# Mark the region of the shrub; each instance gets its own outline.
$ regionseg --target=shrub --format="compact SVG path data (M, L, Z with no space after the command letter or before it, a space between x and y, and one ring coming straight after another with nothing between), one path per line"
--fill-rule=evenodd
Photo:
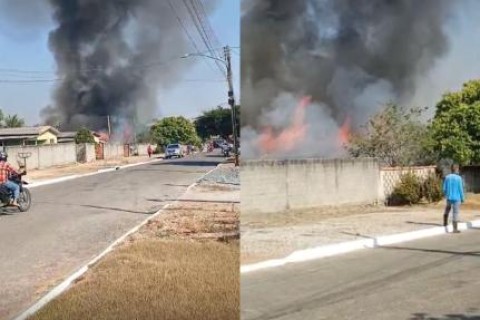
M443 196L442 186L442 182L441 178L437 175L433 173L432 172L424 181L422 187L422 192L423 196L427 201L431 203L434 202L438 202L442 200Z
M403 205L407 204L410 205L417 204L421 201L422 197L422 183L418 177L414 174L410 172L402 175L399 182L395 187L388 201L390 205Z

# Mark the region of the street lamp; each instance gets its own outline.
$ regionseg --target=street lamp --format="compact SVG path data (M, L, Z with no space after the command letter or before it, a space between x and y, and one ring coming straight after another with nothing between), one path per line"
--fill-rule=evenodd
M232 126L233 132L234 146L235 166L239 166L239 160L238 149L237 136L236 117L235 102L233 86L232 78L231 61L230 49L227 45L224 50L225 59L221 59L213 56L207 55L200 53L190 53L183 56L180 58L199 57L203 57L211 59L222 62L225 65L227 73L228 93L228 102L231 107L232 117Z

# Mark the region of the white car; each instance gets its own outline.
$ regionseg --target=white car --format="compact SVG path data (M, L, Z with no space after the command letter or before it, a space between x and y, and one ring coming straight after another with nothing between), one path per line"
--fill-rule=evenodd
M179 144L168 144L165 153L165 158L168 159L175 157L179 158L184 157L184 148Z

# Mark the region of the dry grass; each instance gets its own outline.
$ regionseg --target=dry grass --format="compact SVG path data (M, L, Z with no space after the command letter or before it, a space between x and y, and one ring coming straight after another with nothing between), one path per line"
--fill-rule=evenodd
M336 206L298 210L291 210L282 212L278 212L270 214L242 214L241 222L243 226L251 228L278 227L298 225L318 222L337 217L344 217L361 214L378 213L393 212L391 213L406 212L414 210L421 210L425 211L438 210L442 212L445 205L445 199L436 203L413 205L415 206L399 206L367 205L350 205ZM465 210L480 210L480 194L467 193L465 203L461 205L461 212Z
M97 319L101 320L112 319L208 319L240 319L240 286L239 282L240 254L238 236L230 237L229 234L238 235L238 208L223 204L188 203L175 206L150 223L126 243L102 260L68 291L52 302L31 318L36 320L65 319Z
M121 249L109 256L93 269L91 273L66 293L43 309L31 319L99 319L219 319L239 319L239 256L238 243L227 244L216 242L205 243L177 241L163 241L150 239L136 242Z
M243 226L247 226L250 228L258 228L284 226L313 223L337 217L344 217L354 215L372 213L395 212L399 212L408 210L412 208L400 207L388 207L381 205L343 205L341 206L327 206L319 208L315 208L298 210L292 210L281 212L261 214L242 214L241 222Z

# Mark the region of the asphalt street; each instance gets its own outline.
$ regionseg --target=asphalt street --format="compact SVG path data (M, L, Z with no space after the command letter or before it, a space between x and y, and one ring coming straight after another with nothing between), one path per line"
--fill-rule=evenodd
M359 251L345 255L255 272L243 274L241 282L242 320L265 319L370 319L463 319L467 320L480 319L480 230L472 230L458 235L450 234L382 248Z
M50 289L100 253L111 243L143 220L183 194L187 187L218 164L223 158L198 155L190 158L158 162L77 179L61 183L32 188L33 206L29 212L4 215L0 215L0 319L9 319L25 310Z

